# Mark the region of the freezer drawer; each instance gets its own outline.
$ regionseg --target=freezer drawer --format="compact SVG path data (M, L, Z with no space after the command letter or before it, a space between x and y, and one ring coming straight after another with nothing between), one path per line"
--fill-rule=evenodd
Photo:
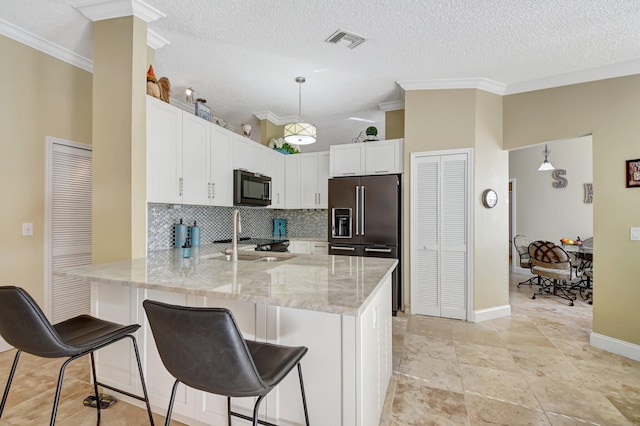
M359 245L337 244L331 243L329 244L328 253L330 255L337 255L358 256L364 256L363 251L363 247Z

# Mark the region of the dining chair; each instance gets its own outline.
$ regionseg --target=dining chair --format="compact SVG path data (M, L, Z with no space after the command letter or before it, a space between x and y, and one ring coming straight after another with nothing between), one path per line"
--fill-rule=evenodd
M293 368L297 366L306 425L309 426L309 420L300 361L309 350L305 347L290 347L252 341L244 339L231 312L224 308L211 308L179 306L146 299L143 304L159 355L166 369L175 379L170 398L165 425L169 425L177 387L181 383L202 391L227 397L227 419L230 426L232 416L251 421L254 426L258 424L272 425L274 424L258 419L259 406L267 394L284 379ZM251 417L231 411L231 397L257 397Z
M97 399L96 407L98 424L100 423L101 411L100 397L98 386L116 391L128 396L145 402L149 418L150 424L154 424L136 341L133 333L141 327L137 324L123 325L103 320L87 315L80 315L53 325L48 320L37 304L24 289L14 286L1 286L0 291L0 334L6 342L17 349L0 405L0 418L1 418L20 356L24 352L43 358L68 358L60 368L50 421L50 425L54 426L62 386L65 369L70 362L86 355L90 355L94 391ZM141 382L143 397L98 382L95 369L94 352L126 338L131 339L137 361Z
M538 292L532 295L532 299L536 299L536 296L551 295L559 297L570 301L569 305L573 306L575 297L570 291L570 281L572 278L572 266L570 258L566 251L552 242L546 241L535 241L530 244L528 249L532 265L531 272L537 275L540 288ZM549 281L543 282L546 277Z
M531 263L528 248L531 242L525 235L519 235L514 236L513 243L517 252L519 256L519 264L521 268L531 269ZM518 289L522 285L528 284L529 286L533 285L537 285L536 276L532 276L532 277L524 281L517 284Z

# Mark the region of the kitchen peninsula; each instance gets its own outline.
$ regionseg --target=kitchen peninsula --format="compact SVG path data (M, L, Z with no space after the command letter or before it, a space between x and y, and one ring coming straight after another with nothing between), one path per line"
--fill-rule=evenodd
M229 262L221 252L227 245L213 244L194 248L192 258L182 258L180 249L155 251L144 258L58 271L60 275L88 279L92 284L92 314L110 321L144 324L138 335L148 390L154 411L165 414L173 380L161 363L142 306L142 300L151 299L181 305L226 307L232 311L246 338L286 345L305 345L310 349L302 364L311 425L378 425L391 373L391 274L398 262L394 259L279 253L268 253L269 259L256 259L258 252L245 252L254 259ZM226 399L179 385L174 408L174 419L191 424L226 424ZM285 425L303 425L304 420L298 380L295 374L290 374L267 398L261 409L268 421ZM124 346L104 349L98 356L100 381L133 392L139 391L134 355ZM235 397L232 401L233 409L248 413L254 401Z

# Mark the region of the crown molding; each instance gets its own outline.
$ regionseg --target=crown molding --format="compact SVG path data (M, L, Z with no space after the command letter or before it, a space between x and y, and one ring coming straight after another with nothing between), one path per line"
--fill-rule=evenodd
M405 108L404 103L404 101L389 101L391 102L386 102L378 104L379 109L384 112L399 110L403 109Z
M127 16L135 16L149 23L157 20L166 17L166 14L150 5L140 0L86 0L77 4L73 7L81 12L84 16L93 21L97 21L122 17Z
M19 42L53 57L89 72L93 73L93 61L87 58L49 41L39 36L0 19L0 34Z
M166 39L161 36L156 32L150 29L147 29L147 45L155 50L162 48L170 44L170 42Z
M505 84L484 78L470 78L468 79L451 79L423 80L397 81L398 85L405 91L412 90L431 90L454 89L477 89L500 95L504 94L506 88Z
M279 117L274 113L270 111L263 111L259 112L252 113L255 117L261 120L265 119L277 125L282 125L290 123L299 121L298 116Z
M507 95L551 88L614 78L637 74L640 74L640 59L629 61L598 67L576 71L518 83L508 85L504 94Z

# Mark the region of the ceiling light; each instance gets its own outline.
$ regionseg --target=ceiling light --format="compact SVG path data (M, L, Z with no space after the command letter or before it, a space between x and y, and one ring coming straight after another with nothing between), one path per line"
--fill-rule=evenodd
M551 152L547 149L547 145L545 143L545 148L543 152L542 152L544 156L544 161L543 161L538 169L538 171L548 171L553 170L555 169L552 164L548 161L548 156Z
M358 117L348 117L349 120L359 121L362 122L370 123L374 123L376 122L375 120L371 120Z
M301 121L301 85L307 80L303 77L298 77L294 80L299 84L299 107L298 122L284 125L284 138L287 143L298 145L307 145L316 142L316 128L314 125L307 123Z

